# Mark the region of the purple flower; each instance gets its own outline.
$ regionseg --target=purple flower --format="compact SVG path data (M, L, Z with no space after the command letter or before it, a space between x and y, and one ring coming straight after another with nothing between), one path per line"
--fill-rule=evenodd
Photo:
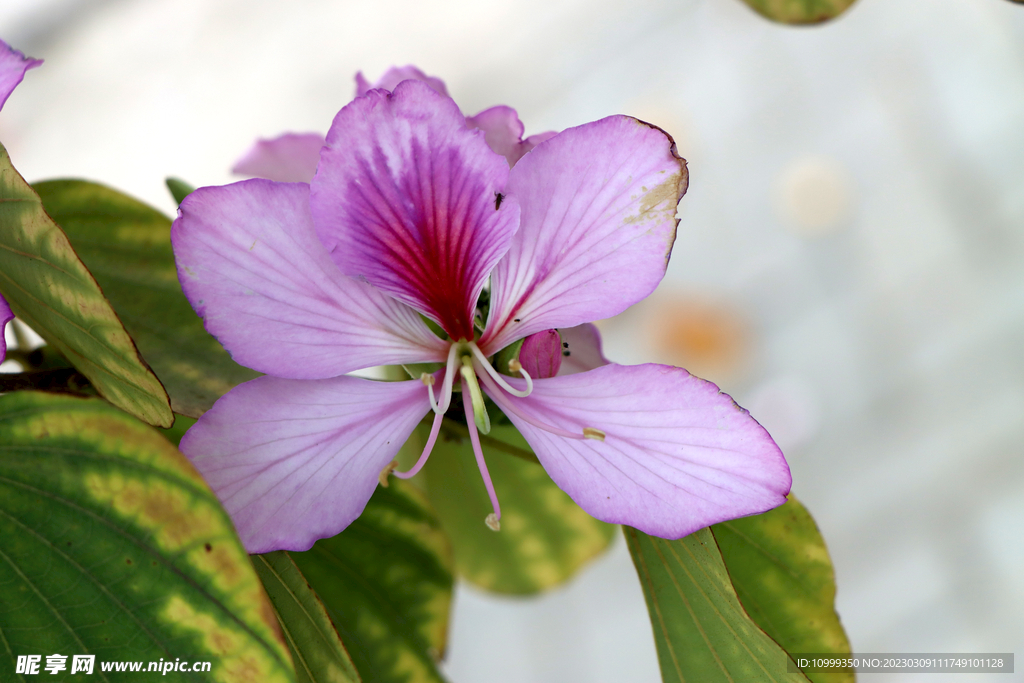
M23 79L27 71L42 64L42 60L29 58L0 40L0 111L12 92ZM7 347L4 333L6 326L14 317L12 311L4 298L0 294L0 363L5 359Z
M222 187L201 188L183 200L171 233L182 287L207 326L239 363L267 374L224 395L181 440L181 448L220 496L249 552L308 549L316 539L336 535L357 517L416 425L433 410L431 434L419 462L398 477L410 477L424 466L456 388L461 390L470 439L494 509L485 521L497 529L500 513L477 433L490 427L483 396L489 396L526 438L552 479L589 513L608 522L628 524L661 537L678 538L717 521L764 511L783 503L792 479L782 454L763 428L713 384L664 365L621 366L604 361L592 321L612 316L647 296L663 277L676 231L676 205L686 187L686 167L665 132L626 116L614 116L564 131L527 152L499 156L488 130L463 115L439 82L418 77L364 93L337 113L310 185L254 179ZM437 362L441 368L411 381L381 382L344 375L363 367ZM540 367L549 330L561 330L571 352L553 377L533 378L523 366ZM539 334L528 361L494 369L495 355L518 340ZM477 303L489 280L489 304L485 320ZM430 330L424 317L446 332L444 339ZM506 128L518 141L522 129Z

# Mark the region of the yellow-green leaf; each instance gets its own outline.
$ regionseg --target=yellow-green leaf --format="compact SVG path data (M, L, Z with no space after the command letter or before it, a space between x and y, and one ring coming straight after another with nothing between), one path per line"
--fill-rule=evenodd
M738 600L714 538L707 528L679 540L671 541L649 536L633 528L623 527L647 603L652 623L663 681L667 683L701 682L808 682L803 673L786 673L790 660L787 654L749 618Z
M360 679L323 605L295 564L284 550L252 556L254 565L278 616L295 665L297 683L359 683Z
M272 608L224 509L191 464L162 435L99 399L21 392L0 396L0 644L0 681L15 681L16 655L39 655L95 655L93 681L140 681L139 674L103 670L111 662L137 662L145 672L152 661L211 662L210 672L171 672L159 680L232 683L289 683L295 681L291 661Z
M197 418L233 386L256 377L258 373L234 363L218 342L208 333L183 294L178 280L170 238L171 220L158 211L115 190L90 182L74 180L57 180L38 183L34 186L50 216L62 226L78 254L93 274L140 350L166 388L173 411Z
M392 481L390 488L378 488L361 516L338 536L318 541L310 551L289 554L324 604L363 681L378 683L440 683L443 679L435 666L445 650L453 580L450 545L423 494L408 482Z
M64 232L45 212L39 197L14 168L5 149L0 145L0 290L16 315L62 353L93 385L99 393L115 405L151 424L168 427L173 419L167 393L142 359L131 338L90 273L76 254Z
M750 617L770 636L790 653L826 653L838 656L850 654L850 645L834 607L835 585L833 568L821 534L807 510L791 495L787 503L766 513L721 523L711 527L739 598ZM807 676L816 683L852 683L856 678L852 672L807 672Z
M844 12L853 4L855 0L744 0L750 7L763 16L773 21L788 24L815 24L825 22L838 16Z
M531 594L551 588L567 580L608 547L616 528L591 517L554 483L539 464L497 449L510 447L532 456L529 446L516 429L509 425L494 425L483 446L486 462L502 509L501 528L497 533L485 525L484 519L492 510L468 437L452 431L463 426L446 422L445 435L440 438L420 477L425 477L427 493L453 544L457 572L465 579L487 590L511 594ZM425 435L419 428L409 443L415 451Z

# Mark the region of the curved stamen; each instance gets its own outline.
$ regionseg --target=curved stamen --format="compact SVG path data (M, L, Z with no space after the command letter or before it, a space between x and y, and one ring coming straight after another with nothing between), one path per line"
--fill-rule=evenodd
M547 432L568 438L579 439L589 438L585 435L585 429L576 433L544 423L524 413L516 406L514 401L509 400L502 392L496 383L492 381L488 373L478 371L478 376L489 391L489 395L500 408L507 413L513 414L527 422Z
M514 388L505 381L502 377L490 364L475 343L471 342L468 345L479 363L483 368L500 387L512 395L522 398L526 397L533 391L533 382L530 376L517 361L513 361L518 367L514 370L510 362L510 370L517 371L523 376L527 383L527 388L524 390L519 390Z
M438 404L433 401L433 392L432 387L428 386L431 396L431 407L437 415L443 415L450 408L457 357L457 344L451 344L446 363L445 375L442 383L441 392L441 403Z
M402 479L407 479L417 474L427 461L438 436L444 413L436 413L428 439L421 455L413 467L409 470L404 472L392 471L391 474Z
M487 526L495 531L500 530L500 522L501 512L497 497L483 457L482 449L480 444L473 407L473 402L465 400L463 402L470 439L476 460L487 491L491 501L494 512L485 519ZM464 377L462 381L464 397L469 394L469 388Z

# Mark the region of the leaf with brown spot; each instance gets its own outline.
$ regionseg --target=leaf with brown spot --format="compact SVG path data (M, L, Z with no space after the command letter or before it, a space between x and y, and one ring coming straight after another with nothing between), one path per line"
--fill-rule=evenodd
M159 433L101 400L30 392L0 395L0 587L0 681L16 680L16 654L29 653L96 654L95 678L99 681L126 680L123 676L100 671L99 661L212 661L211 673L178 672L175 681L238 683L294 683L295 674L271 606L225 511L190 463Z

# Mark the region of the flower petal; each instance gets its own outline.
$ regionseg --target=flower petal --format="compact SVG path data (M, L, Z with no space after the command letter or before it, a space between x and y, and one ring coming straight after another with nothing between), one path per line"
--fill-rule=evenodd
M2 109L6 101L17 85L21 83L27 71L42 64L43 60L29 58L19 51L12 48L0 39L0 109Z
M312 214L318 235L344 274L363 279L436 320L455 339L473 339L473 311L487 275L506 250L518 223L519 209L515 202L497 202L497 193L503 191L509 171L506 161L488 148L482 133L469 129L454 102L417 81L406 80L392 94L377 89L343 107L333 122L312 187Z
M428 76L416 67L411 65L403 67L392 67L372 86L363 75L361 71L356 74L356 97L360 97L366 94L370 89L384 89L390 91L394 91L398 84L405 80L417 80L423 82L436 92L446 97L450 96L443 81L439 78Z
M562 362L557 375L561 376L580 373L606 365L610 363L603 355L601 338L597 327L589 322L570 328L563 328L558 330L567 355L563 352Z
M5 334L6 325L15 317L3 296L0 296L0 363L6 358L6 352L7 348Z
M171 234L180 282L187 297L210 331L241 365L277 376L301 379L324 378L375 365L445 360L447 347L428 329L416 312L363 283L344 276L335 266L316 237L309 211L309 186L254 179L230 185L197 189L182 202Z
M378 382L346 376L322 380L290 380L264 376L235 387L218 401L182 438L180 447L217 494L234 521L244 545L251 554L281 549L304 551L318 539L334 536L359 516L376 487L379 473L393 458L430 407L421 382Z
M663 277L675 235L677 203L688 185L685 161L676 155L674 141L660 129L626 116L614 116L562 132L523 158L510 172L506 199L518 199L522 209L521 224L507 254L492 272L490 317L480 345L498 350L514 340L545 329L568 327L614 315L647 296Z
M492 150L505 157L510 167L514 166L524 155L542 141L554 136L555 132L540 133L522 141L524 127L513 108L500 105L488 109L466 119L467 125L484 131L486 141Z
M720 521L763 512L784 503L791 484L790 470L778 447L760 425L713 384L692 376L683 369L660 365L621 366L612 364L584 373L534 381L534 390L526 399L512 399L528 417L578 433L586 426L604 432L604 441L570 439L554 435L513 414L507 414L531 446L552 479L591 515L606 522L627 524L652 535L675 539Z
M232 168L231 173L283 182L310 182L315 175L321 149L325 143L324 136L318 133L308 133L302 134L288 133L273 139L260 139Z

